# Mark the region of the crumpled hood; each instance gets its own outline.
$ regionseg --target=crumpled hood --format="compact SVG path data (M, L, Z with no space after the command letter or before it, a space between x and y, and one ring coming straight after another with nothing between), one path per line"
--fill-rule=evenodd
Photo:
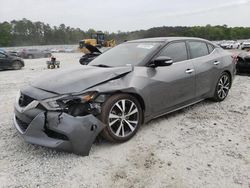
M77 93L85 90L102 83L115 78L121 75L128 73L132 71L132 66L116 67L105 68L92 66L82 66L80 67L78 66L67 70L54 72L49 74L50 75L45 75L39 79L39 80L32 83L31 82L31 86L47 91L54 93L61 94Z

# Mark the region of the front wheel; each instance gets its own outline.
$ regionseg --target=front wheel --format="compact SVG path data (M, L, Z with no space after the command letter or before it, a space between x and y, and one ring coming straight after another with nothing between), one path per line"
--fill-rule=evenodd
M214 95L212 99L217 102L223 101L227 96L231 85L231 78L229 74L225 72L220 76L220 77L218 81L216 86Z
M106 139L113 142L124 142L128 140L133 137L136 133L142 122L142 110L140 104L137 99L133 96L126 94L118 94L112 96L104 103L102 107L101 120L107 125L103 131L102 136Z
M20 70L22 68L22 64L18 61L13 62L13 65L12 66L14 70Z

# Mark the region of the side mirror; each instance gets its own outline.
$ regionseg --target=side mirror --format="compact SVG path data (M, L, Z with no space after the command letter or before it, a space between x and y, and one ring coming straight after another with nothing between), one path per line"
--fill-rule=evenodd
M169 66L173 64L173 59L169 57L165 56L161 56L157 57L154 61L153 59L152 65L151 67L168 66Z

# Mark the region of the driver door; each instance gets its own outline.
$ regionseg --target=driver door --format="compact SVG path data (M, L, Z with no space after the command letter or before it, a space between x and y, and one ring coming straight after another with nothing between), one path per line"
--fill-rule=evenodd
M162 50L158 56L167 56L173 59L173 64L169 66L164 66L158 67L151 69L152 73L150 89L151 93L151 105L155 114L156 115L160 115L168 111L170 111L186 104L193 100L195 96L195 72L194 67L192 63L188 58L187 46L185 41L180 41L176 42L173 42L168 45Z

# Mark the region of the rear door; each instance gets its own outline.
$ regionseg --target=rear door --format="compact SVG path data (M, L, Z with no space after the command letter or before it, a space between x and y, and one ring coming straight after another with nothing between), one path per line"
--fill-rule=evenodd
M188 101L193 99L195 96L195 75L194 68L192 62L188 60L188 54L185 41L179 41L177 42L173 42L169 44L160 52L158 56L167 56L172 58L174 62L172 65L163 67L158 67L154 69L151 69L152 73L151 72L153 82L150 87L151 93L151 103L155 113L157 114L161 114L179 105L183 104Z
M196 72L196 76L195 80L196 84L196 97L200 97L204 96L209 93L214 86L214 84L218 78L217 78L220 73L221 67L221 62L223 61L218 52L216 51L214 46L204 41L194 40L190 40L192 41L188 41L189 50L190 54L190 58L194 66L194 68Z

